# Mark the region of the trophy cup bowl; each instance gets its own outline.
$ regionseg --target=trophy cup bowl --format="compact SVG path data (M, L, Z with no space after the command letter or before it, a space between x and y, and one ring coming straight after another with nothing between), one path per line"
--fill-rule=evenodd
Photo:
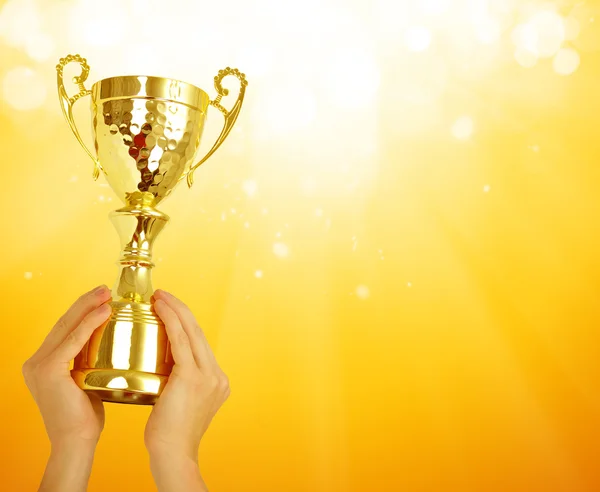
M93 84L90 91L84 85L90 70L86 60L78 55L70 55L61 59L57 67L57 82L61 108L75 136L94 163L94 180L102 172L124 206L109 215L120 237L122 250L118 264L120 273L112 290L112 316L95 331L75 360L71 375L81 389L98 395L102 400L121 403L154 404L166 384L173 365L173 360L164 325L153 309L151 298L154 291L151 278L153 243L170 218L155 208L185 178L189 187L193 184L193 172L214 153L228 135L241 109L247 83L244 74L229 67L219 72L214 81L217 97L213 100L201 89L179 80L149 76L120 76L103 79ZM224 114L225 124L216 142L204 157L194 164L194 158L199 147L209 105ZM72 108L77 99L91 95L92 126L95 154L87 148L78 131L73 117ZM239 96L229 111L221 105L221 98L229 94L221 83L225 76L235 76L240 82ZM72 79L80 91L70 98L63 83L63 68L71 62L79 63L82 73Z

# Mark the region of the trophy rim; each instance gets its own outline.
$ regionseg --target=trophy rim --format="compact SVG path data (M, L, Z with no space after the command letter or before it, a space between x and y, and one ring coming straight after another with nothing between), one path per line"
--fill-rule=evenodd
M170 101L181 103L205 113L210 100L210 98L207 93L196 85L174 78L151 75L120 75L101 79L95 82L91 87L92 99L99 101L125 98L133 98L152 99ZM151 94L129 91L127 82L136 82L141 83L140 79L144 79L145 83L151 82L157 93ZM177 83L179 94L174 94L169 90L173 83ZM117 87L121 88L116 91L113 89Z

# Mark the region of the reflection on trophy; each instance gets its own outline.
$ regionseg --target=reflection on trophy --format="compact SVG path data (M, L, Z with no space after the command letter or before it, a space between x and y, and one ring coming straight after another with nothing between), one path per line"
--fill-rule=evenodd
M125 206L109 214L121 238L122 250L119 262L119 275L112 291L112 316L94 334L75 360L71 374L78 385L86 391L96 393L102 400L124 403L153 404L165 385L172 368L173 360L163 323L154 312L150 299L154 291L151 280L153 243L170 218L155 208L185 178L191 188L195 170L214 153L231 131L241 108L247 84L244 74L235 69L225 68L213 79L218 96L213 100L201 89L178 80L148 76L118 76L97 81L89 90L83 86L90 72L86 60L78 55L69 55L57 64L58 91L63 113L77 139L94 162L94 180L101 172ZM194 164L194 157L199 147L209 104L223 113L225 120L223 129L214 145L202 159ZM73 103L90 94L95 154L87 148L77 130L72 113ZM230 111L221 105L221 100L229 91L221 86L223 78L230 75L237 77L240 83L239 96ZM77 62L81 67L81 74L73 79L80 91L72 97L68 96L63 83L63 69L69 62Z

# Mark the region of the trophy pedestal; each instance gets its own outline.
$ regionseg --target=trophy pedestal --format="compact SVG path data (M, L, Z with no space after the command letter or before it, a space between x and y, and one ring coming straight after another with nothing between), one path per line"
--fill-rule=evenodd
M71 375L79 387L89 393L97 394L101 400L109 402L130 404L153 405L158 397L158 392L162 390L168 380L168 376L147 373L139 371L131 371L112 369L80 369L71 371ZM122 382L122 387L117 389L108 387L113 381Z
M151 280L152 258L152 248L154 240L170 219L165 214L140 202L112 212L110 217L121 238L122 252L118 264L120 268L119 276L112 293L112 316L96 330L75 360L71 375L81 389L97 395L104 401L139 404L154 404L166 384L173 365L173 360L164 325L153 309L151 298L154 291Z

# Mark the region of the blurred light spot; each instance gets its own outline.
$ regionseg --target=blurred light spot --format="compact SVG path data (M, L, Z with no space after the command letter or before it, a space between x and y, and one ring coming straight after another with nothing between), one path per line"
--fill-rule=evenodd
M93 46L104 47L119 45L123 41L125 36L131 30L127 28L132 22L129 18L129 8L124 8L119 0L103 0L102 4L102 8L98 8L97 2L90 0L82 0L73 6L71 10L70 29L70 38L80 44L82 40Z
M578 23L578 33L576 39L572 40L575 47L581 51L588 52L600 51L600 22L596 22L600 17L600 6L596 1L596 6L590 1L586 2L580 2L570 11L569 18L575 19ZM568 30L568 26L565 28Z
M404 36L405 43L410 51L419 52L425 51L431 45L432 35L430 30L424 27L420 26L415 26L407 29Z
M412 287L412 283L410 282L408 282L407 285L407 287L410 287L408 288Z
M435 15L440 14L446 12L449 8L452 0L419 0L419 2L416 2L419 8L422 12L426 14Z
M323 214L323 210L319 208L318 207L315 211L315 215L319 217L321 217Z
M365 285L358 285L356 288L356 294L358 298L363 299L363 300L368 298L370 294L370 292L369 288Z
M54 54L55 48L55 44L53 40L50 36L40 32L41 33L32 34L28 39L26 43L25 50L28 56L37 61L44 61L50 58Z
M565 40L570 41L575 40L578 36L580 32L580 23L574 16L570 16L564 19Z
M281 236L281 232L276 232L275 236L278 238L282 237Z
M452 135L456 138L462 140L466 140L472 135L474 128L474 124L472 119L468 116L464 116L459 118L453 123L452 128Z
M262 211L261 211L263 215L264 215L268 214L268 210L267 208L263 208Z
M288 83L265 95L265 99L259 102L254 117L257 133L266 140L274 135L281 135L290 134L309 125L315 119L317 110L316 100L313 92L305 86L294 86Z
M537 63L538 57L536 53L530 49L525 47L518 47L515 51L514 55L515 59L519 65L525 68L530 68L534 67Z
M258 77L263 76L269 73L273 65L274 57L272 49L270 48L266 42L263 46L256 45L251 38L248 43L241 43L240 52L237 58L240 67L244 67L245 73L251 73L253 77Z
M555 72L561 75L569 75L575 72L579 66L580 62L580 57L577 51L571 48L562 48L558 52L554 58L553 63L553 67Z
M25 280L31 280L33 276L33 273L31 272L25 272L24 275Z
M254 274L256 278L262 278L263 276L263 272L260 270L255 271L255 274Z
M481 42L485 44L491 44L499 40L501 36L501 27L500 23L496 20L488 17L483 17L475 20L475 32L477 39Z
M242 186L243 191L245 192L248 197L250 197L254 196L257 190L257 185L256 181L252 180L245 180Z
M244 224L245 229L246 228L249 228L250 226L250 224L247 220Z
M490 190L491 189L490 185L484 185L483 189L484 193L488 193Z
M74 175L70 178L69 182L73 183L78 181L78 176Z
M273 253L278 257L283 258L288 256L289 255L289 251L288 246L283 243L279 242L275 242L273 246Z
M312 195L316 191L317 187L316 181L312 178L310 177L306 177L301 180L300 187L303 193L307 195Z
M36 2L19 0L13 0L7 2L2 8L0 12L0 34L11 46L26 46L29 38L36 35L39 31L40 27L40 18Z
M100 201L104 201L105 197L102 195L100 195L99 198Z
M380 73L378 65L372 55L364 49L344 52L346 53L336 56L324 75L324 89L329 100L335 105L342 108L354 109L371 106L379 88L380 82Z
M565 38L565 25L562 17L555 12L548 10L544 10L534 15L527 23L516 26L512 33L512 38L517 48L525 49L535 54L537 57L544 58L552 57L560 48Z
M3 83L3 96L9 105L18 110L29 110L37 108L43 104L46 98L46 88L44 80L38 73L27 67L20 66L13 69L6 74Z

